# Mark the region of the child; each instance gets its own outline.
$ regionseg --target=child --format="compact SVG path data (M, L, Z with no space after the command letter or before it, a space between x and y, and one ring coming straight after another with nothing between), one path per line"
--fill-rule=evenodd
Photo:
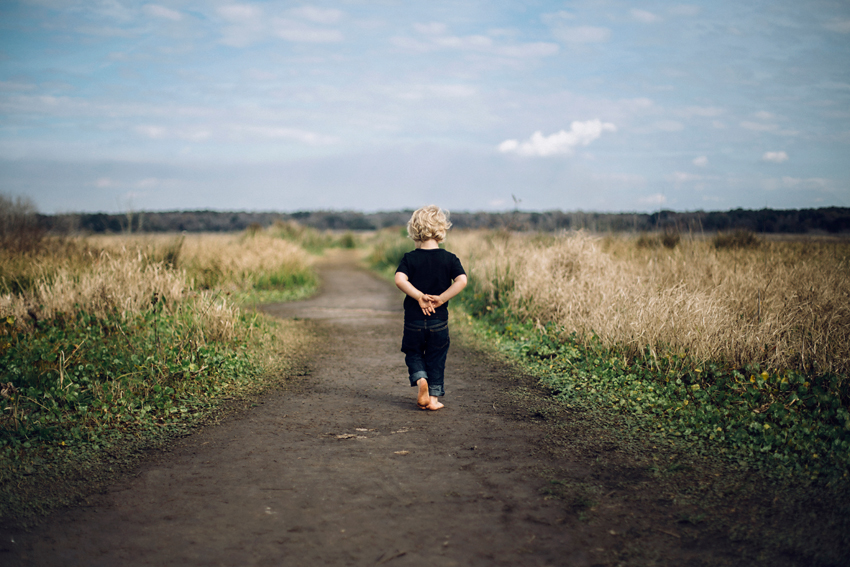
M408 236L415 242L416 249L405 254L395 274L395 283L406 295L404 302L405 315L402 348L409 371L410 385L418 387L417 404L421 409L435 411L445 406L438 399L444 395L444 369L449 346L448 315L447 302L467 285L467 277L459 259L453 254L438 247L451 225L445 213L438 207L431 205L415 211L407 225Z

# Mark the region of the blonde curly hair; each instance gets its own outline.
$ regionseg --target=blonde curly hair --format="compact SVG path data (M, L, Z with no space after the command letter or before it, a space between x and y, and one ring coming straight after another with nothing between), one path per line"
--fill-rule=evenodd
M416 242L421 242L434 239L439 243L445 239L447 231L452 225L448 218L448 211L444 211L435 205L429 205L416 210L412 215L407 224L407 231L410 238Z

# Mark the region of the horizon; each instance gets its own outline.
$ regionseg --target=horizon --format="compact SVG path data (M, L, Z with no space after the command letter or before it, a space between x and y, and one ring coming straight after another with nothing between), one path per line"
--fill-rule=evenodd
M661 210L783 210L850 206L850 4L825 1L760 0L742 5L731 0L682 3L585 0L537 3L436 1L425 5L372 1L265 2L22 0L0 3L0 188L11 195L29 197L42 213L207 210L333 210L370 211L414 209L432 201L449 210L508 212L516 209L649 214Z
M766 207L759 208L707 209L679 210L664 208L648 211L615 211L611 212L588 210L545 209L541 210L523 209L481 210L471 210L467 209L455 210L442 209L449 214L489 214L498 215L518 213L531 214L559 213L566 214L634 215L652 215L664 213L685 214L710 214L717 213L721 214L738 211L750 212L773 211L777 212L802 211L815 211L829 209L850 210L850 207L830 205L821 207L807 207L782 209ZM196 209L171 209L151 210L137 209L118 211L71 211L51 213L37 212L37 214L48 216L75 215L95 215L158 214L181 213L234 213L257 214L274 214L289 215L323 213L343 213L367 215L384 214L411 213L416 209L412 208L370 210L346 209L302 209L298 210L246 209L228 209L198 208Z

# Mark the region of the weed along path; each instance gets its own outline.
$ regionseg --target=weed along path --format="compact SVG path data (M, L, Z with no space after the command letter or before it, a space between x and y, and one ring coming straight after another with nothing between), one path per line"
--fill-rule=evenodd
M643 464L636 461L624 440L580 411L571 413L541 396L533 380L455 340L447 363L445 409L434 413L418 410L399 349L402 323L401 297L394 287L357 268L354 255L340 252L322 265L322 291L314 299L262 308L276 317L309 319L319 338L305 377L263 397L255 406L172 444L84 506L56 512L35 530L5 533L0 558L2 565L267 565L272 566L365 565L420 566L567 565L750 565L760 552L723 538L707 523L681 521L695 510L662 491Z

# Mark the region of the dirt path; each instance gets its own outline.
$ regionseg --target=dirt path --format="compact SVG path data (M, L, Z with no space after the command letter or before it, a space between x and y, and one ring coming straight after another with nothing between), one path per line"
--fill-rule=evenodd
M696 526L685 528L673 518L687 510L653 491L652 479L625 456L617 457L618 439L601 437L574 450L545 423L547 415L558 410L540 405L519 411L512 407L534 384L496 361L456 344L451 348L446 373L446 409L436 413L417 410L399 349L402 317L400 294L390 285L355 267L352 256L323 267L323 291L316 299L265 307L273 316L311 318L322 339L307 378L290 389L268 395L259 406L175 443L169 452L141 466L137 473L91 499L91 505L57 512L37 530L4 534L3 565L289 565L306 566L329 565L494 565L747 564L744 551ZM580 423L582 416L559 415L559 419ZM594 479L591 492L581 479Z

